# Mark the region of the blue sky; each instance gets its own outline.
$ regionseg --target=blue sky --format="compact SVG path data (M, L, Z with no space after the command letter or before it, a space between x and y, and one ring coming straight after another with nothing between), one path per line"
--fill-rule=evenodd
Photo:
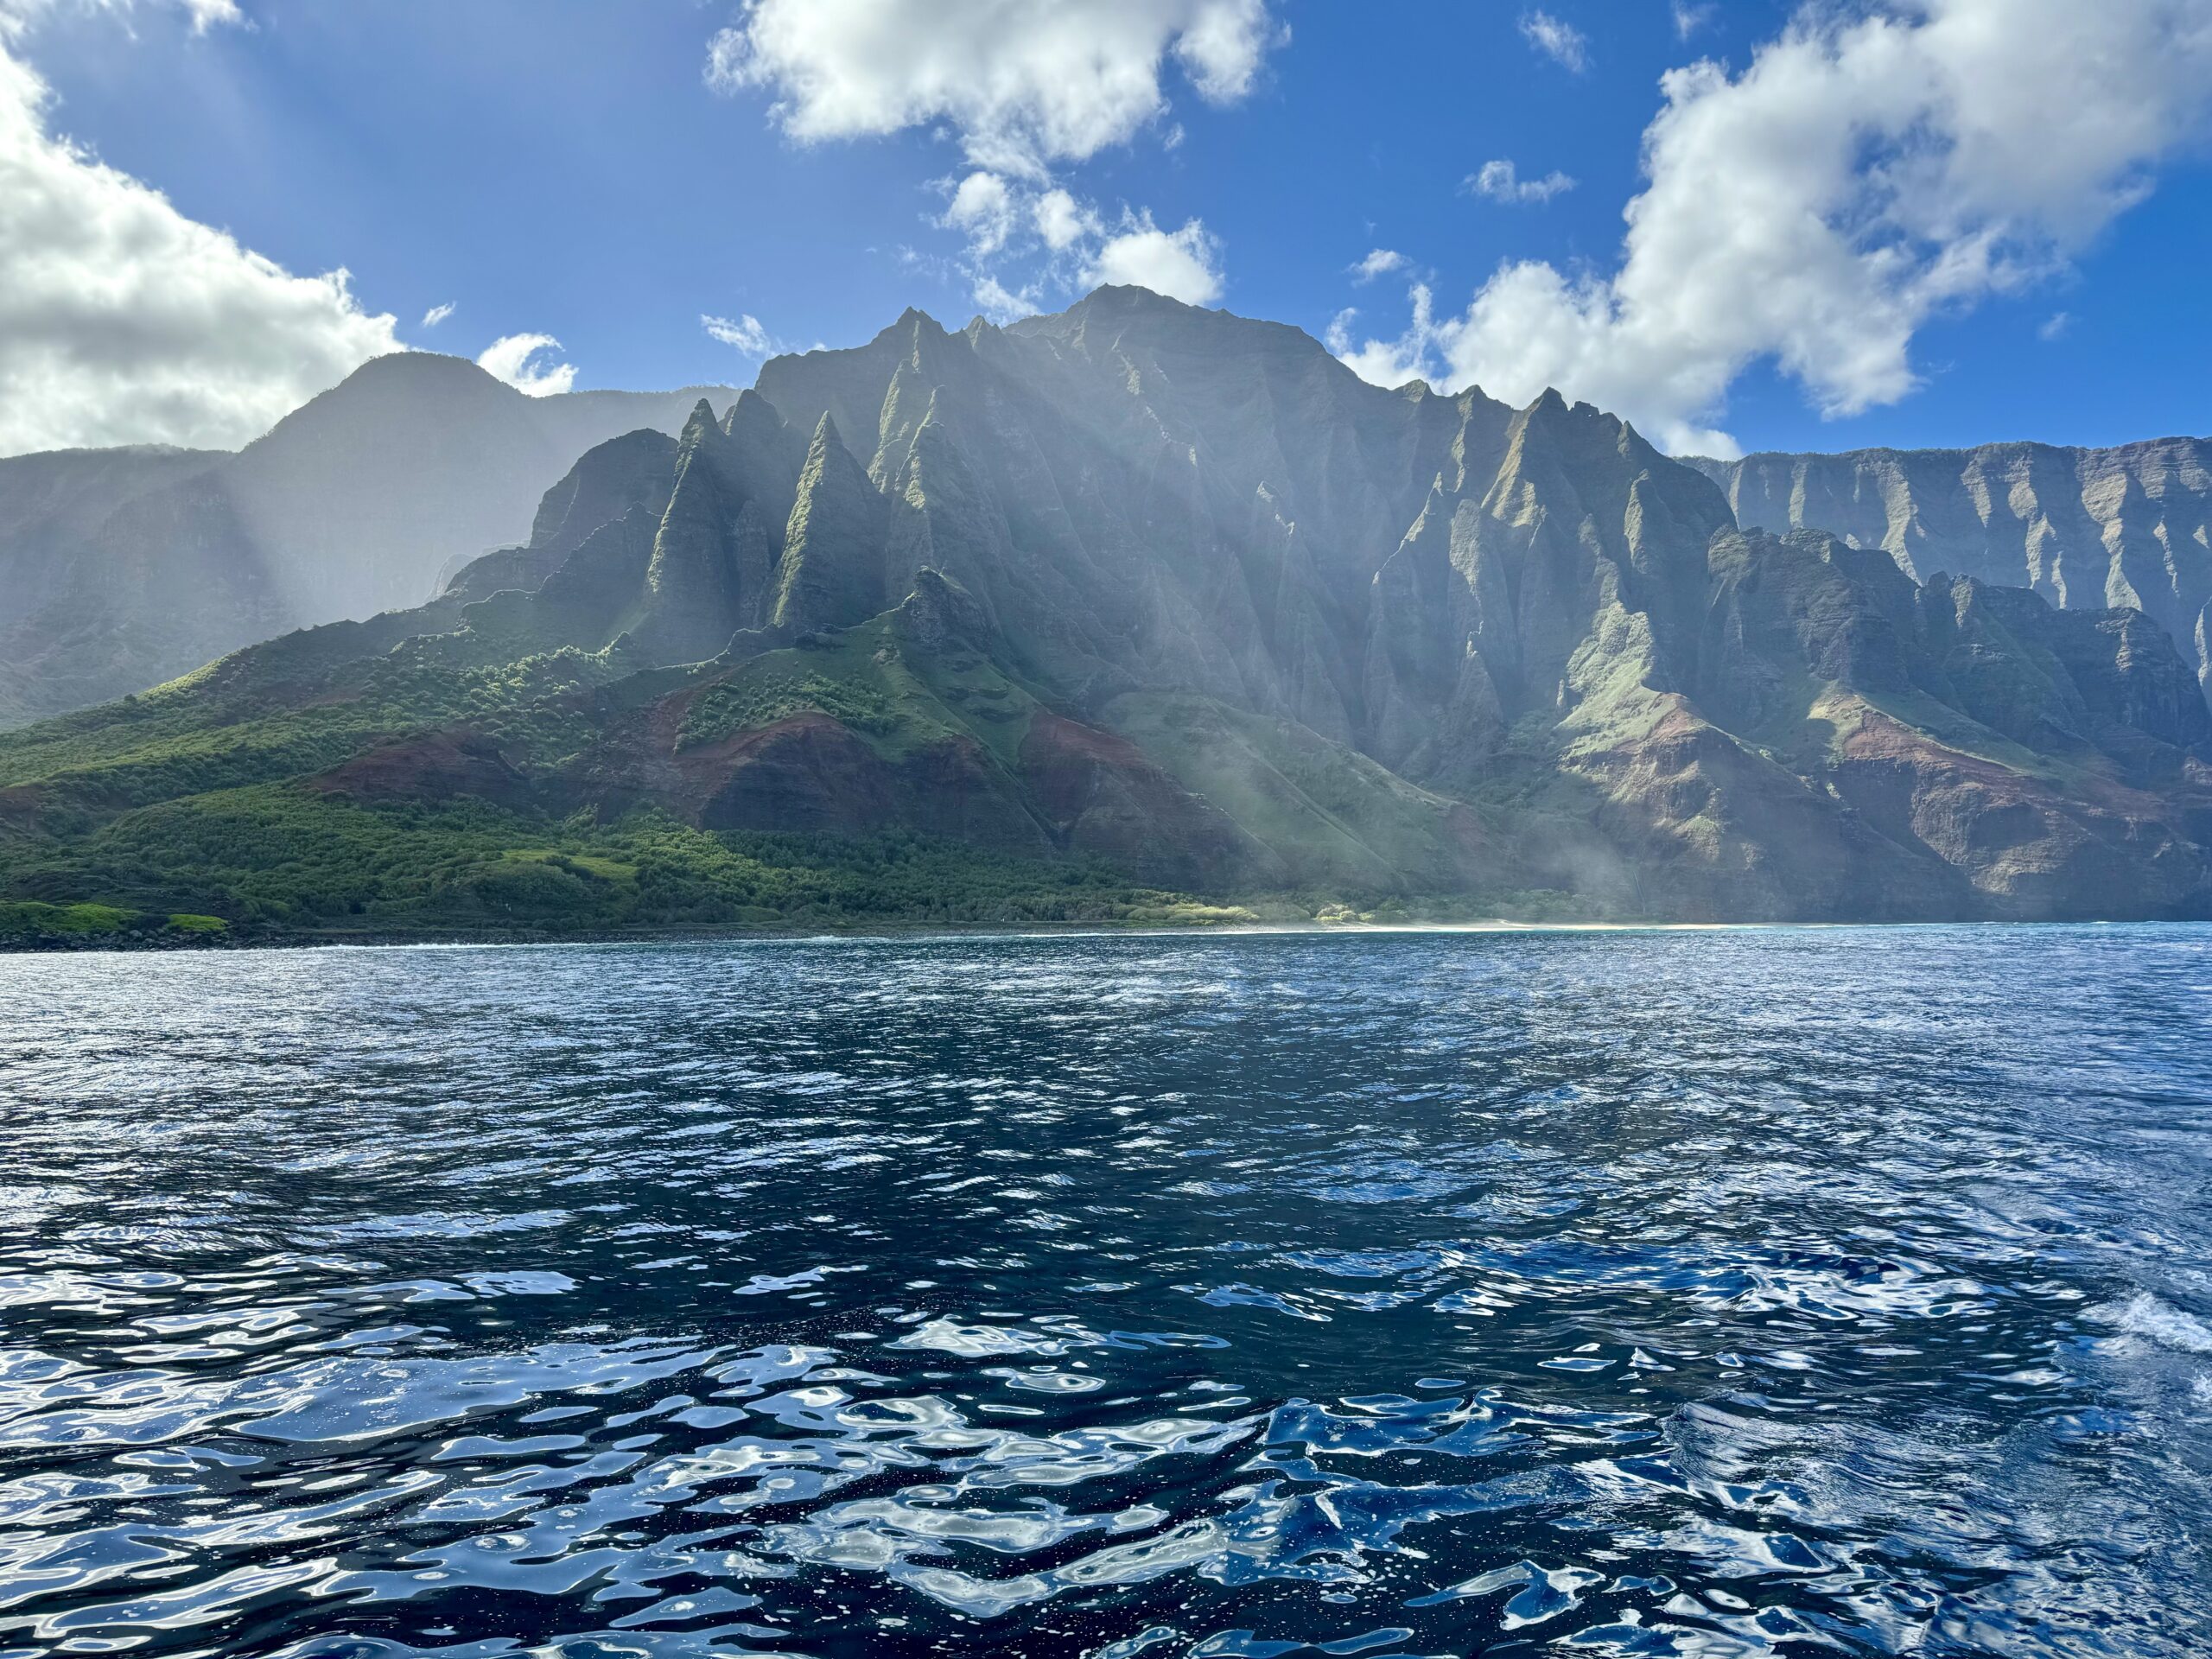
M1052 70L1068 37L1022 44L1018 0L0 0L0 43L51 89L24 143L67 139L291 276L350 271L350 300L219 268L228 252L194 244L221 303L183 302L149 276L102 315L78 296L10 308L0 255L0 395L54 414L0 420L0 448L143 437L222 442L388 341L477 356L499 339L545 334L580 387L750 382L761 346L862 340L912 303L956 326L980 309L1058 308L1093 276L1160 271L1213 302L1327 336L1376 378L1474 379L1518 400L1543 379L1618 408L1676 448L1917 446L2024 437L2090 444L2210 429L2212 0L1908 0L1841 15L1754 0L1684 8L1666 1L1116 0L1090 41L1082 0L1053 25L1121 79L1101 90ZM1645 250L1625 256L1624 209L1645 190ZM274 330L264 350L241 346L265 296ZM1048 197L1068 207L1061 249L1043 234ZM175 370L115 364L137 340ZM1427 289L1430 328L1409 334L1415 283ZM1776 248L1770 232L1797 219L1813 241ZM707 73L719 35L723 86Z

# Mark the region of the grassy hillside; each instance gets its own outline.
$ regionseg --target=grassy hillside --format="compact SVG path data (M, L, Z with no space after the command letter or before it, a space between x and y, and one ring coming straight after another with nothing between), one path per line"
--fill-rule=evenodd
M673 765L803 715L826 715L893 761L959 740L1011 768L1036 704L982 656L963 649L912 658L887 619L739 662L627 673L620 652L556 651L512 663L473 663L467 635L408 639L382 655L353 655L361 643L340 629L296 636L126 702L0 737L0 942L14 944L189 944L297 938L597 935L635 931L899 925L1147 924L1252 920L1255 911L1136 880L1106 860L1071 854L1021 856L892 827L879 834L779 834L701 829L654 801L593 798L609 759L628 764L632 728L671 728Z
M631 931L906 924L1153 923L1249 919L1249 913L1143 887L1096 863L995 857L962 845L895 834L870 838L706 833L645 810L608 825L507 810L480 801L366 805L290 781L194 795L124 812L69 846L10 842L5 869L13 892L53 895L51 900L0 904L0 938L12 943L186 942L308 936L582 935Z

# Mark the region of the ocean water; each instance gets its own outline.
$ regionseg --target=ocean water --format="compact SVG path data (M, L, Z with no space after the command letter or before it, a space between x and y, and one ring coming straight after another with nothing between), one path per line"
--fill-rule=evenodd
M2144 927L1525 935L1038 938L0 958L0 1655L2203 1655L2212 1626L2212 929Z

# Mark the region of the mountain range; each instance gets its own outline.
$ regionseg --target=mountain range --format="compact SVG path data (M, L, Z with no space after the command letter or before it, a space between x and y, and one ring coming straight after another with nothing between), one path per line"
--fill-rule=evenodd
M590 447L542 498L527 537L462 565L429 603L287 634L138 696L0 738L0 897L49 912L202 915L243 928L594 928L900 915L977 919L1173 915L1507 914L1674 920L2212 915L2212 726L2195 656L2148 607L2088 605L2087 550L2050 482L2016 556L1986 514L1980 562L1938 556L1955 495L1989 491L1993 462L1677 463L1593 407L1370 387L1298 330L1106 288L1059 315L952 333L911 311L865 346L771 359L751 391ZM2141 588L2143 558L2108 537L2164 537L2177 606L2202 605L2202 468L2147 459L2116 491L2080 490L2107 563ZM1820 524L1831 503L1888 492L1885 517Z
M590 392L529 397L462 359L410 353L375 359L239 453L137 448L58 452L0 459L0 728L145 690L226 653L290 629L422 603L454 564L525 536L537 500L584 448L637 427L678 428L702 392ZM726 404L734 391L704 389Z
M2103 449L2068 448L2033 443L1993 444L1968 450L1865 450L1834 455L1758 454L1735 462L1689 461L1720 485L1741 524L1778 531L1814 527L1889 553L1908 574L1924 578L1942 571L2035 590L2062 608L2124 607L2140 610L2168 631L2212 690L2212 440L2170 438Z

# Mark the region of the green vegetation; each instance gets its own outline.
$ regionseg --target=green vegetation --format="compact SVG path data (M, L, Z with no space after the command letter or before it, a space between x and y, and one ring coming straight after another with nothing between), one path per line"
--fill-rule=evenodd
M531 792L584 754L613 721L692 690L673 744L678 755L809 709L836 718L890 759L963 734L1011 762L1036 704L980 654L956 650L911 663L893 616L743 663L632 673L611 653L561 650L497 663L468 634L420 636L369 656L350 626L287 638L125 702L0 736L0 945L186 943L315 937L578 936L651 930L918 925L1247 922L1252 910L1152 888L1092 860L1012 857L903 832L861 838L707 832L648 805L615 815L545 806L563 791ZM507 805L480 799L467 780L442 792L404 773L410 741L466 733L531 780ZM315 781L379 750L398 755L399 779L386 791Z
M162 916L92 903L59 905L23 901L0 903L0 947L81 947L143 942L166 943L203 942L228 932L228 924L219 918L186 913Z
M972 739L1012 772L1038 703L987 656L957 644L912 652L895 613L743 662L626 673L613 654L563 650L505 663L477 661L468 635L416 637L380 655L350 657L351 636L295 635L133 700L0 737L0 945L182 944L320 938L594 937L641 931L911 925L1205 925L1312 920L1363 923L1565 914L1562 894L1382 899L1394 869L1430 873L1438 893L1454 887L1447 802L1406 785L1358 755L1279 723L1188 700L1128 700L1128 724L1173 766L1284 839L1336 849L1296 874L1298 893L1202 897L1157 889L1093 859L1014 856L902 831L861 837L706 831L649 803L609 813L600 795L560 785L578 766L591 779L613 727L676 711L675 758L810 709L838 720L893 763L953 738ZM465 774L443 789L435 764L469 761L516 768L511 798L494 803ZM358 760L370 782L345 781Z
M1302 728L1195 697L1138 692L1118 698L1106 711L1111 723L1193 791L1203 795L1269 845L1295 855L1292 873L1300 882L1321 889L1387 893L1406 878L1437 892L1462 887L1464 848L1452 824L1455 803L1407 783L1369 758Z
M694 701L677 739L679 749L702 747L807 712L818 712L834 717L858 732L886 736L895 729L899 719L891 700L878 688L832 679L816 672L797 677L769 673L740 678L711 686Z
M138 919L137 912L106 906L87 903L58 906L33 902L0 904L0 936L23 934L48 934L58 936L86 936L111 934L123 931Z
M102 902L22 902L0 906L0 942L48 943L83 936L256 938L304 935L592 934L649 929L836 927L864 924L1019 925L1091 922L1251 921L1252 912L1143 887L1094 862L1015 859L901 833L862 839L705 832L646 810L610 824L550 821L475 802L367 805L288 782L195 796L125 812L73 844L33 852L10 846L5 868L12 887L56 895L102 894Z
M352 625L287 638L125 702L0 735L0 789L36 783L54 830L82 827L86 816L327 770L385 738L437 726L465 725L532 757L556 760L582 746L592 728L580 705L584 696L621 677L623 671L607 655L565 651L487 665L448 661L454 648L444 636L413 639L385 655L303 666L302 644Z
M917 658L907 651L893 612L840 633L807 635L795 647L767 653L725 673L694 698L677 739L678 750L701 747L809 711L827 715L863 736L881 753L894 759L954 734L973 735L1004 763L1012 764L1037 703L978 652L956 650Z

